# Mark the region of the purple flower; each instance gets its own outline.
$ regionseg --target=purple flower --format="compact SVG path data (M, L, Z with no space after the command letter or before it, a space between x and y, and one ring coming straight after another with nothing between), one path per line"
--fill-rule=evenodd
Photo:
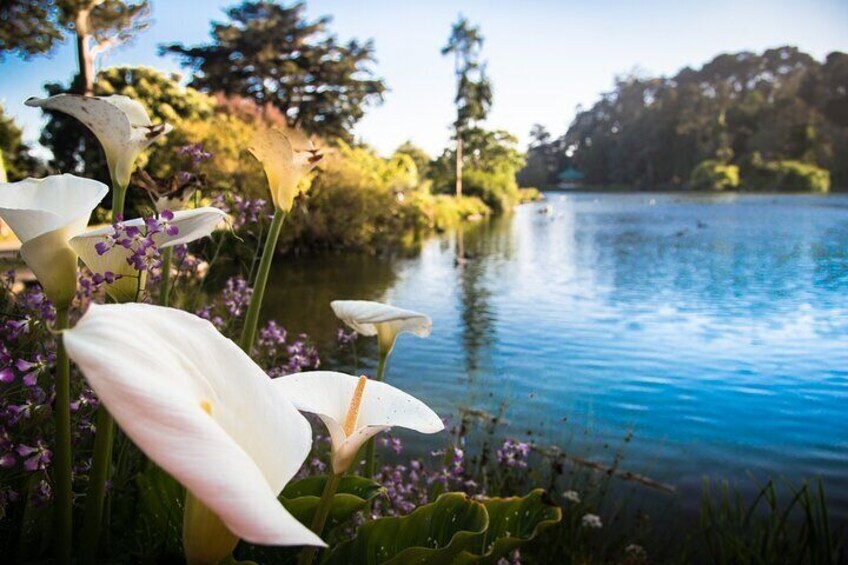
M14 372L11 368L7 367L0 370L0 383L8 384L15 380L15 376Z
M349 345L355 342L358 338L359 334L355 331L346 332L344 328L338 328L336 336L337 342L341 345Z
M506 439L500 449L496 451L497 460L501 464L510 467L518 468L522 469L527 467L527 461L529 457L530 449L529 444L511 439Z
M23 468L29 471L46 470L50 463L52 457L52 453L41 440L37 440L35 447L26 446L22 444L17 446L16 451L18 455L24 459Z

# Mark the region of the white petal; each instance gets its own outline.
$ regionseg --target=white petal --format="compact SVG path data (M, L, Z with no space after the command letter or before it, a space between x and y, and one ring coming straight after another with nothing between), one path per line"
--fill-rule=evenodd
M26 101L25 105L63 112L72 116L81 122L93 132L103 147L112 177L123 186L127 185L136 159L142 150L172 129L168 124L153 126L142 105L124 96L94 97L69 94L61 94L44 99L31 98Z
M423 337L429 336L432 324L430 318L424 314L373 301L351 300L337 300L330 303L336 316L353 329L362 335L371 336L378 334L378 325L391 325L395 334L407 332Z
M73 329L64 332L64 342L69 354L120 426L144 453L179 481L218 516L234 534L250 542L277 545L323 545L320 539L292 517L276 499L280 491L301 465L311 447L311 433L308 423L273 385L265 373L231 341L219 334L210 323L184 311L143 304L93 305Z
M59 305L68 303L73 297L76 288L77 266L76 254L69 245L69 239L85 229L92 211L109 191L103 183L66 174L50 176L44 179L28 179L15 183L0 183L0 216L9 226L22 243L21 252L23 258L44 288L46 295Z
M115 230L111 225L103 228L92 230L71 239L70 245L92 272L103 274L109 272L123 276L113 283L106 286L106 292L118 302L126 302L135 301L139 291L144 288L144 280L138 281L138 272L126 260L133 254L130 250L120 246L114 246L101 256L96 250L96 245L112 234ZM152 237L160 249L183 244L208 236L226 217L226 213L214 207L206 207L197 209L175 212L171 223L180 229L174 236L161 232ZM127 227L144 227L144 218L137 218L123 223Z
M146 110L141 103L126 96L120 95L112 95L99 98L111 104L123 112L126 116L131 126L151 126L152 123Z
M365 387L355 432L343 441L344 433L339 434L346 419L349 406L358 382L358 377L336 372L324 371L314 371L294 374L274 379L273 383L299 410L318 414L328 427L336 454L345 461L340 465L343 470L362 445L375 434L390 427L401 427L429 434L444 430L443 422L433 410L416 398L384 382L369 380Z
M48 232L62 228L71 227L74 234L83 231L88 221L90 214L108 192L108 187L102 183L68 174L49 176L43 179L30 178L16 183L0 183L0 216L9 226L22 243Z

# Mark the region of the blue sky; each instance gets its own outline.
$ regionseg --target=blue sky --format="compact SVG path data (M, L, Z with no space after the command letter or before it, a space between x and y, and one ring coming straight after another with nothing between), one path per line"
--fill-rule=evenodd
M387 154L408 138L435 154L448 142L454 83L451 61L439 55L452 23L460 12L480 25L486 38L484 52L496 95L488 126L509 129L525 142L532 123L544 123L555 135L564 132L578 104L591 105L600 93L610 88L615 75L636 69L649 74L672 74L684 66L699 66L720 52L763 49L785 44L796 45L820 59L833 50L848 51L848 3L844 0L748 0L652 1L598 0L584 1L546 0L504 1L313 0L306 3L309 16L333 15L332 30L342 38L375 39L378 75L384 77L390 89L382 106L371 109L356 130L358 136ZM114 51L99 61L100 66L127 64L153 66L164 70L179 71L175 58L157 56L157 45L168 42L199 43L209 38L210 21L223 18L222 9L234 0L152 0L154 25L131 44ZM76 67L73 44L65 43L48 57L25 62L8 56L0 65L0 101L24 128L29 141L37 138L41 113L21 103L29 96L43 94L42 84L54 80L68 81Z

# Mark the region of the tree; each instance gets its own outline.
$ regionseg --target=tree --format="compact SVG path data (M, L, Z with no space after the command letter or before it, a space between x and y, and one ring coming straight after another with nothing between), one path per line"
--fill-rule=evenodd
M22 131L15 123L12 118L6 116L2 107L0 107L0 182L15 181L31 176L35 176L42 167L41 163L34 157L30 153L29 147L22 140Z
M711 183L691 181L703 177L704 168L692 177L698 164L726 171L738 166L740 186L747 189L768 188L783 183L782 171L795 171L794 161L830 170L834 185L848 187L848 72L848 55L832 52L822 64L794 47L784 46L760 53L744 52L719 55L698 69L685 68L672 77L646 77L635 73L617 78L613 89L603 95L590 109L579 111L564 137L553 144L560 153L573 152L573 163L592 185L618 184L643 188L674 188L707 186ZM531 146L531 162L537 149Z
M291 126L299 126L313 134L350 139L353 126L361 119L368 104L381 102L385 86L382 79L375 78L370 67L374 60L374 48L371 40L363 43L353 40L342 44L326 30L331 18L324 17L312 22L304 20L304 5L300 3L287 7L264 1L254 2L248 1L227 10L228 22L212 24L212 43L192 47L176 44L161 46L161 52L179 55L183 64L193 70L191 86L207 92L221 92L253 99L260 106L270 105L280 110Z
M456 142L456 195L462 196L463 145L467 142L466 133L469 129L485 119L492 104L492 91L491 84L487 77L485 63L481 62L480 53L484 40L478 27L473 25L465 18L461 16L453 26L447 43L441 52L443 56L453 54L455 59L455 72L457 83L455 102L457 109L457 118L454 123Z
M395 155L400 154L404 154L409 156L415 164L420 179L426 178L429 174L431 158L423 149L413 144L412 141L406 141L395 150Z
M132 2L120 0L6 0L0 8L0 52L13 52L25 57L49 53L57 43L62 41L68 33L73 33L76 42L78 61L78 81L72 86L75 92L89 95L93 93L94 64L97 57L109 49L130 39L136 34L147 27L150 10L148 0Z

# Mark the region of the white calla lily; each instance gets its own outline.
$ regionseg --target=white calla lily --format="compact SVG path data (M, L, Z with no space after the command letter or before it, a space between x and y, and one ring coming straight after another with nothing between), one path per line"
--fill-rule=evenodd
M327 427L331 437L333 470L336 475L346 472L353 463L357 453L368 440L378 433L393 427L401 427L427 434L435 433L444 429L444 424L437 414L418 399L386 383L336 372L318 371L293 374L275 379L273 385L300 410L318 415Z
M77 255L69 244L71 238L85 230L93 210L108 192L108 187L102 183L68 174L50 176L43 179L28 179L14 183L0 183L0 216L8 225L22 243L21 255L43 287L46 295L58 306L67 306L73 298L77 282Z
M302 182L313 169L321 157L309 138L298 130L290 129L283 131L272 128L259 128L253 134L249 150L262 165L266 174L273 202L276 208L287 212L291 210L295 198L302 189Z
M410 333L423 337L429 336L432 325L431 319L427 315L377 302L357 300L337 300L330 303L336 316L355 331L366 336L377 336L380 350L382 356L387 356L391 351L398 335L402 333Z
M123 95L115 95L99 97L68 94L61 94L42 99L32 97L25 101L26 105L65 113L72 116L84 124L98 139L104 150L113 183L116 189L123 190L127 187L136 159L141 152L162 136L171 131L172 126L168 124L153 125L144 107L137 101Z
M146 271L139 272L126 260L133 255L133 250L120 245L113 245L103 253L98 252L97 245L109 241L116 230L112 225L78 235L70 240L70 245L90 270L94 273L104 274L108 272L120 276L114 282L106 284L105 291L118 302L126 302L135 301L139 293L145 286ZM191 242L210 235L216 227L222 224L227 216L222 210L212 207L205 207L197 209L173 212L173 219L168 221L168 226L177 228L173 234L165 230L150 235L157 248L163 249ZM135 228L143 231L146 227L144 217L122 222L123 228Z
M231 341L220 334L209 322L183 311L146 304L93 304L75 327L64 332L65 347L95 392L131 440L151 459L186 487L189 493L184 524L184 544L188 563L216 563L231 553L238 538L264 545L324 545L320 539L288 513L276 498L304 461L311 447L311 430L307 421L266 374Z

